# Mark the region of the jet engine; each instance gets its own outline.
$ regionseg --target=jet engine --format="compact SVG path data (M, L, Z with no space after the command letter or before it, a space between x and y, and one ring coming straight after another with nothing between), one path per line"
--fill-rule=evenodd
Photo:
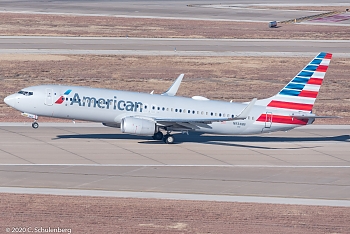
M153 136L156 131L156 124L152 121L144 119L137 118L131 117L125 117L127 118L123 118L121 122L121 131L122 133L126 133L138 135Z

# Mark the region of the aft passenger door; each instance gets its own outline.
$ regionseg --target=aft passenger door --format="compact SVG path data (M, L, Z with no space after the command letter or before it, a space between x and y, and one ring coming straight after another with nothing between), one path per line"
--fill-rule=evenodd
M265 128L271 128L272 124L272 120L273 116L272 112L266 112L266 115Z
M52 106L53 104L53 89L49 88L47 88L46 91L45 101L45 105Z

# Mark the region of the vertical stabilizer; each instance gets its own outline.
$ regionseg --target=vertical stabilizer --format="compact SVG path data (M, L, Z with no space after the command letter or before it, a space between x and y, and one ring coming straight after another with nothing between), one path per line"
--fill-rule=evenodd
M257 101L256 105L266 105L270 109L282 109L294 111L311 112L324 78L332 57L332 54L330 53L321 52L287 84L279 93L274 96L270 98Z

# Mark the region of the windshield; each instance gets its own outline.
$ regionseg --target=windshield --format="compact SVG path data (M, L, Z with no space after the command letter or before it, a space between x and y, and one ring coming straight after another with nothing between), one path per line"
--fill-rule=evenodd
M33 95L33 92L28 91L24 91L22 90L17 93L27 96L29 96Z

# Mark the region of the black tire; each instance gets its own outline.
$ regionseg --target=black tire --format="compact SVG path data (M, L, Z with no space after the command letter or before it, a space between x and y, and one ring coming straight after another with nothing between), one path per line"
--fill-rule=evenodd
M164 136L163 137L163 133L159 131L160 132L156 132L153 136L153 139L158 140L162 140Z
M33 128L36 129L40 126L39 125L37 122L33 122L32 125Z

